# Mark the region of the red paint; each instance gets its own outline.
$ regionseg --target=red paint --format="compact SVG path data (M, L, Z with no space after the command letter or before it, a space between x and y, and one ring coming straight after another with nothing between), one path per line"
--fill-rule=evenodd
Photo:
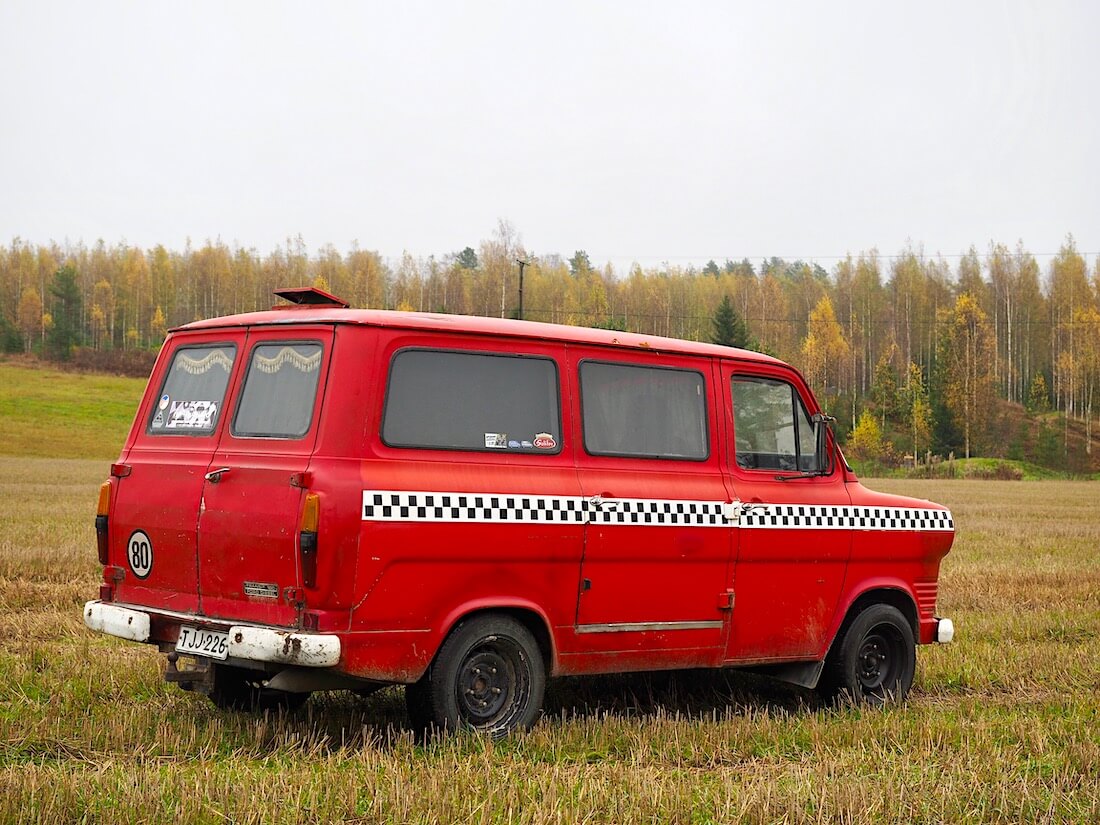
M507 610L527 617L547 637L553 673L564 674L821 659L851 605L865 593L887 589L912 602L923 644L933 639L935 586L940 561L952 545L952 532L740 528L732 522L723 526L523 522L364 521L363 491L429 491L566 497L611 507L625 499L819 505L943 508L866 490L835 455L829 476L776 481L776 471L742 469L735 461L730 377L751 373L792 383L811 414L819 410L798 372L774 358L740 350L634 334L480 318L312 307L201 321L172 332L159 358L120 461L130 473L114 473L108 564L125 571L112 596L119 604L182 612L198 621L247 622L341 634L342 671L373 679L405 683L419 677L454 624L474 611ZM390 363L395 353L409 346L553 358L560 378L561 433L532 433L535 452L467 452L389 447L379 439ZM704 376L709 454L699 462L591 455L585 448L578 367L584 360L688 369ZM324 351L318 395L308 433L301 439L237 438L230 427L254 345L289 340L321 341ZM181 344L234 343L237 356L215 432L201 436L152 434L146 430L173 355ZM316 587L303 587L297 535L305 493L317 493L320 502ZM147 533L155 551L149 578L138 581L126 561L126 540L135 529ZM153 622L154 638L171 642L181 621L161 616ZM276 585L275 598L246 593L245 582ZM623 624L654 624L650 629L601 630ZM230 469L214 484L203 476L222 467ZM671 630L663 623L693 623Z

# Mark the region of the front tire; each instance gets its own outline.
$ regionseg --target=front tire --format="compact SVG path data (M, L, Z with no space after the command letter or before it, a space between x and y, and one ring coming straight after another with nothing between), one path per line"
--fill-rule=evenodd
M827 658L819 690L826 699L878 706L905 699L913 683L916 659L914 633L909 623L897 608L884 604L875 604L860 612L836 641Z
M507 616L483 615L460 622L446 639L421 681L406 687L406 705L412 725L421 730L437 729L443 731L470 729L501 738L517 730L530 728L541 714L546 678L546 668L541 651L531 632L519 622Z

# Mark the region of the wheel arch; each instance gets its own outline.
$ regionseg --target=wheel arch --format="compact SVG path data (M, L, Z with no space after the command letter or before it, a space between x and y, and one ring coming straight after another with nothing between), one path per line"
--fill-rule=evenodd
M911 628L915 639L920 640L919 614L915 598L905 587L896 583L885 583L872 586L860 592L848 605L830 637L829 647L825 652L825 656L831 650L837 639L841 638L844 632L861 612L876 604L887 604L899 610Z
M528 602L499 602L481 601L476 603L464 605L451 612L442 624L442 630L437 647L432 656L433 660L446 640L460 623L479 616L488 615L506 616L515 620L525 627L533 636L542 654L548 676L557 671L557 656L549 621L544 612L535 604Z

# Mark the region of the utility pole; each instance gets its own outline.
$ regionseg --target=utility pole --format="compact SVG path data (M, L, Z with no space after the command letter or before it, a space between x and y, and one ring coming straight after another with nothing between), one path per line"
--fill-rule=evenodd
M529 262L523 259L516 258L515 261L519 266L519 288L518 319L523 320L524 318L523 295L523 280L525 267L529 265Z

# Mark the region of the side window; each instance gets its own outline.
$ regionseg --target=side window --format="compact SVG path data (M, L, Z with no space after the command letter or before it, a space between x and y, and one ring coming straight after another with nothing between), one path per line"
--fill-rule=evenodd
M322 347L319 342L259 344L253 350L231 432L236 437L301 438L310 430L316 398L322 358Z
M147 430L151 435L208 435L214 431L224 400L236 353L235 345L226 344L206 346L181 347L174 355L158 400L154 407Z
M809 417L793 385L780 380L746 376L734 376L732 380L732 398L734 418L736 463L741 468L805 472L816 472L814 433Z
M432 350L405 350L395 354L391 366L381 438L388 446L489 452L558 453L561 449L560 391L556 363L548 358Z
M585 361L579 366L585 447L589 454L688 460L704 460L709 455L704 377L701 373L688 370Z

